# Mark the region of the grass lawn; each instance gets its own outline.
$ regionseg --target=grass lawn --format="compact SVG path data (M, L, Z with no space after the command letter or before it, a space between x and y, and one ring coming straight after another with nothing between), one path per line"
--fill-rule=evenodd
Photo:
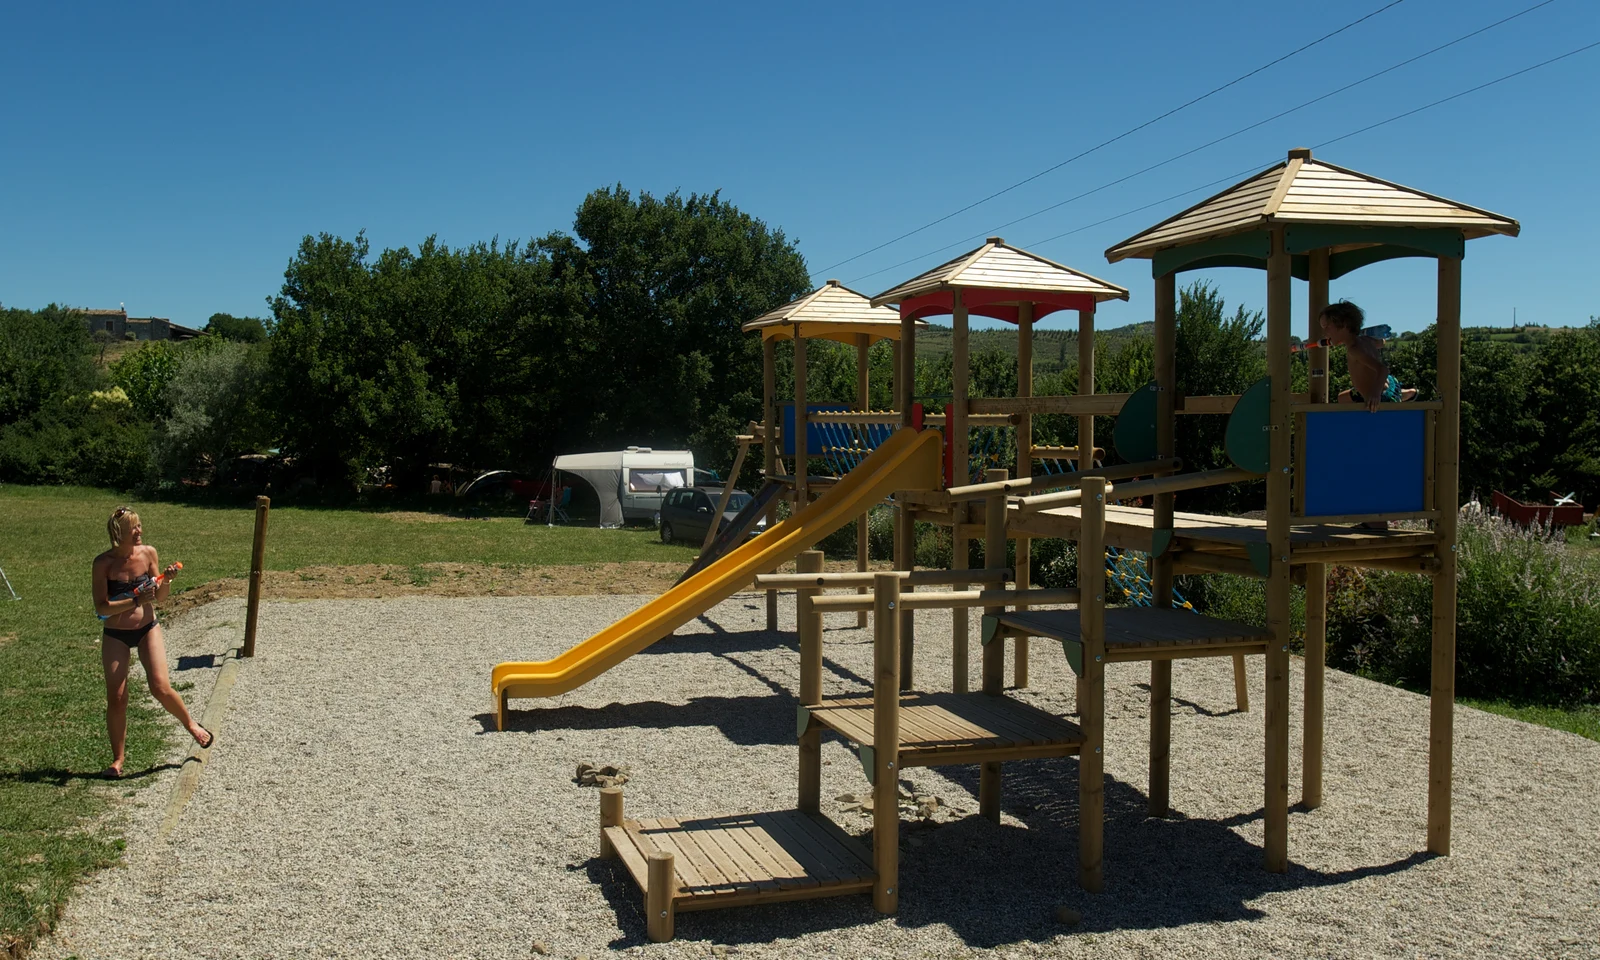
M1460 704L1496 714L1573 733L1600 742L1600 706L1565 708L1536 705L1518 705L1503 701L1489 701L1461 699Z
M122 499L116 494L95 489L0 486L0 563L22 601L15 602L0 588L0 954L46 930L71 889L89 871L115 862L122 848L119 820L102 816L111 800L149 781L136 775L158 762L177 729L139 682L132 683L126 779L112 784L94 776L111 760L104 729L104 693L89 582L90 560L107 547L105 520ZM653 529L598 530L594 528L526 526L517 517L436 523L429 515L291 507L272 510L265 565L276 571L320 565L460 563L505 567L643 560L689 563L696 550L661 544ZM191 589L213 579L248 575L254 509L136 502L149 542L159 549L163 563L178 560L186 565L174 589Z

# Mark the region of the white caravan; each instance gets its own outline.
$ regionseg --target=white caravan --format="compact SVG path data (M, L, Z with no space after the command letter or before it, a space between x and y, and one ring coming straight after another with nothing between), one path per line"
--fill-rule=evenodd
M555 458L554 469L577 476L594 488L600 500L600 527L617 527L627 521L651 520L659 509L666 493L673 489L693 485L696 481L693 453L689 451L660 451L634 446L621 451L566 455Z

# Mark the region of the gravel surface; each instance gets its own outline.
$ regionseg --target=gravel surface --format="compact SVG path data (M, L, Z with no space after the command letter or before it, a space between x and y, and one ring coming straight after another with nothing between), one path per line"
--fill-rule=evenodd
M1008 763L1002 826L976 817L977 768L910 769L904 781L946 803L932 822L905 822L899 915L877 916L867 895L679 915L675 943L647 942L639 894L618 863L596 859L599 792L573 780L579 762L629 765L628 812L640 817L779 809L795 803L793 598L784 598L782 633L765 633L761 598L742 594L584 688L548 702L519 701L513 730L490 733L488 677L496 661L547 658L639 605L637 596L285 601L263 606L259 655L243 666L201 786L170 839L156 838L174 771L129 801L127 865L96 875L73 899L59 928L37 957L596 957L618 949L642 956L849 957L1067 956L1120 957L1600 956L1598 743L1464 708L1457 711L1454 856L1425 856L1427 700L1339 673L1329 674L1325 807L1291 814L1290 872L1275 876L1260 869L1262 757L1260 659L1251 662L1254 713L1235 713L1228 660L1178 662L1174 678L1173 819L1145 819L1147 674L1142 664L1108 670L1106 892L1092 897L1076 888L1076 760ZM168 632L178 679L196 682L185 697L201 709L216 673L208 655L237 642L243 605L225 600L189 613ZM828 692L863 690L871 665L871 636L845 615L828 617ZM871 819L834 798L869 791L853 755L838 741L824 741L824 809L853 834L866 833ZM1035 641L1029 701L1064 714L1071 710L1071 674L1055 646ZM949 614L919 613L919 687L948 685ZM1298 797L1299 660L1295 661L1291 796ZM1063 904L1084 917L1071 927L1054 919Z

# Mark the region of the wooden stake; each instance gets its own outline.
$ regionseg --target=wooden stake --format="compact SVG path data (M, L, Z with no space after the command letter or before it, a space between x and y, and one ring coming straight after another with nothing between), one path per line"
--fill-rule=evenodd
M749 448L749 443L740 441L736 456L711 520L701 547L702 554L709 549L719 530L720 520L726 510Z
M1453 715L1455 680L1457 579L1457 534L1459 499L1460 354L1461 260L1443 257L1438 260L1437 386L1443 407L1438 416L1435 439L1435 503L1440 515L1435 523L1439 569L1433 578L1429 772L1427 850L1438 855L1450 854L1453 765Z
M764 479L769 480L778 476L779 424L776 408L775 340L763 339L763 352ZM774 633L778 628L778 605L776 592L768 592L766 596L766 630ZM778 497L774 497L769 503L766 513L767 526L770 530L777 522Z
M1078 396L1083 397L1093 396L1095 389L1095 373L1093 311L1079 310L1078 315ZM1093 414L1082 414L1077 419L1078 434L1077 447L1080 452L1076 465L1080 473L1094 466L1095 424ZM1081 675L1076 682L1078 701L1081 705L1084 694L1084 680Z
M1326 601L1326 567L1322 564L1308 564L1303 568L1306 582L1303 699L1302 805L1308 809L1320 807L1323 797L1326 638L1327 628ZM1309 259L1308 342L1321 339L1320 317L1329 300L1329 251L1324 249L1311 252ZM1310 402L1326 404L1329 398L1327 370L1328 347L1315 347L1307 353L1308 365L1314 374L1309 379ZM1301 463L1297 479L1303 483L1303 467ZM1322 376L1314 375L1320 369Z
M916 353L915 349L916 325L914 318L903 316L901 322L901 352L903 379L901 390L901 422L903 427L911 426L915 392ZM900 681L902 689L910 689L914 681L914 649L915 645L914 612L909 610L896 610L899 618L898 639L900 651ZM897 538L902 562L896 566L899 570L912 571L916 565L915 528L909 505L901 505L898 515Z
M647 863L646 914L648 938L654 942L666 942L674 939L675 904L674 900L677 889L677 882L674 866L674 855L668 852L656 851L648 854Z
M1290 586L1289 549L1291 477L1289 419L1290 387L1289 380L1291 287L1290 258L1285 249L1283 227L1272 229L1267 286L1267 358L1271 381L1266 536L1271 553L1270 574L1266 584L1267 624L1273 635L1265 655L1265 746L1264 865L1269 872L1287 871L1288 789L1288 652L1290 617Z
M797 588L797 626L800 660L799 699L801 706L811 706L821 703L822 649L822 614L813 609L810 601L822 592L817 587ZM821 726L814 723L799 737L798 809L807 812L820 812L821 770ZM821 551L809 550L801 553L797 559L797 573L821 573L824 556Z
M879 574L874 581L874 724L873 728L874 806L873 854L876 877L873 890L874 907L881 913L894 913L898 907L899 833L898 807L899 677L900 653L898 649L900 580L891 574Z
M1175 457L1175 397L1176 275L1169 273L1155 279L1154 324L1154 371L1157 388L1156 435L1157 457ZM1153 817L1166 817L1170 809L1170 758L1172 661L1158 658L1150 663L1150 722L1148 814ZM1173 559L1169 552L1149 560L1153 608L1170 608L1173 585ZM1153 499L1153 529L1172 530L1175 494L1168 492L1156 494Z
M795 439L795 510L803 510L809 503L807 484L809 464L807 390L807 344L796 324L793 342L794 353Z
M951 484L969 483L969 433L970 333L969 316L960 290L953 292L952 341L952 397L946 409L946 434L947 454L952 465ZM964 693L968 688L970 637L970 623L965 611L952 611L952 671L953 689ZM966 504L953 504L954 518L951 528L953 569L969 568L970 539L961 533L962 521L971 517L972 509ZM967 584L957 584L952 589L964 589Z
M1233 659L1233 674L1236 702L1236 709L1240 712L1249 712L1250 704L1246 670L1247 666L1244 654L1234 654Z
M253 657L255 652L258 616L262 582L264 574L264 554L268 517L270 509L270 498L259 495L256 499L256 508L251 567L248 591L246 622L241 657Z
M1105 526L1104 478L1088 477L1083 482L1078 568L1080 591L1080 628L1083 641L1083 672L1080 686L1079 721L1084 739L1080 754L1079 784L1080 856L1079 883L1087 892L1099 893L1103 888L1104 794L1104 741L1105 563L1104 548Z
M1018 305L1018 351L1017 370L1019 399L1032 397L1032 368L1034 305L1029 301ZM1032 450L1032 428L1031 413L1020 413L1016 428L1017 452L1016 477L1023 478L1031 476ZM1019 537L1015 547L1015 586L1019 593L1024 593L1031 585L1031 540ZM1014 685L1020 689L1029 686L1029 639L1025 634L1014 638ZM1017 610L1028 609L1024 604L1018 604Z
M621 826L624 818L624 799L622 787L603 787L600 792L600 819L601 831L599 856L603 859L615 859L619 855L614 846L605 834L605 828Z
M870 410L870 337L863 334L857 336L857 409L863 412ZM864 512L857 520L857 572L866 572L869 567L869 514ZM860 612L857 616L857 628L865 628L868 624L868 613ZM859 593L866 593L866 587L858 588Z
M998 492L985 500L985 567L992 571L1006 568L1006 497ZM982 692L990 696L1002 696L1004 691L1005 640L997 636L982 648ZM1001 763L988 762L981 765L979 794L980 814L996 823L1001 821ZM1008 478L1008 470L992 469L985 472L985 482L1002 482ZM1003 607L985 607L985 616L998 616Z

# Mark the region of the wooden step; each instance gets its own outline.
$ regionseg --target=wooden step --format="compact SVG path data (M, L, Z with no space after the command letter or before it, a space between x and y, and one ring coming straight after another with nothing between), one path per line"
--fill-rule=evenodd
M603 833L650 902L648 858L657 851L672 854L675 886L670 899L675 912L870 892L875 878L870 851L823 815L790 810L686 819L671 818L624 820L620 826L603 827Z
M1273 634L1265 628L1208 617L1184 610L1143 607L1122 607L1105 609L1105 662L1121 662L1192 658L1241 654L1264 654ZM1082 639L1079 610L1041 610L985 615L983 627L985 640L1000 630L1013 635L1048 637L1059 640L1076 672L1082 674Z
M1077 725L1035 707L1007 697L973 693L914 693L901 696L899 719L899 760L902 767L948 765L1076 755L1084 740ZM874 700L869 696L827 698L819 705L801 708L801 727L814 720L864 748L864 754L874 748Z

